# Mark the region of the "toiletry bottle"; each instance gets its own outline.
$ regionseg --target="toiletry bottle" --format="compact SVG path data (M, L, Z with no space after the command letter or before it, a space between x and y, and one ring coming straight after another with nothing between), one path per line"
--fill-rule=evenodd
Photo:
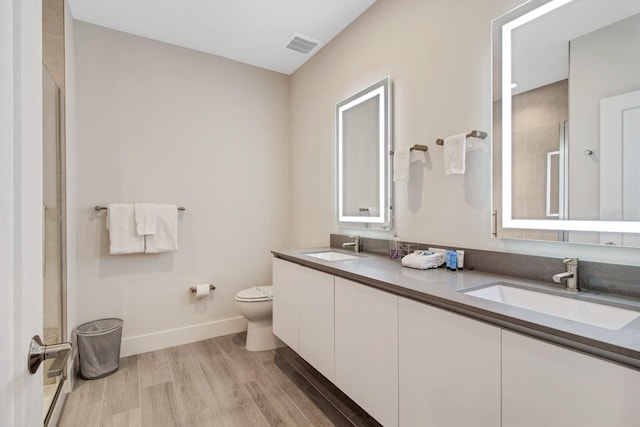
M399 251L397 238L397 234L393 233L393 239L389 241L389 253L390 259L395 260L399 258Z
M458 270L463 270L464 268L464 250L458 250L456 251L457 257L457 266Z
M456 271L457 269L457 254L456 250L451 250L451 269L452 271Z

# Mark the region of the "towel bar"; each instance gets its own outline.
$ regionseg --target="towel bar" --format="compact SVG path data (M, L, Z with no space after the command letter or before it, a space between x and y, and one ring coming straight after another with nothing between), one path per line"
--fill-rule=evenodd
M466 134L467 137L470 137L482 139L486 139L487 135L487 133L483 131L474 130ZM440 146L444 145L444 139L437 139L436 141L436 145L440 145Z
M422 151L424 152L428 151L428 146L424 145L416 144L414 146L410 148L410 151L414 151L414 150L418 151ZM390 150L389 154L392 155L394 155L394 151L392 150Z
M95 211L106 210L109 209L105 206L98 206L100 205L94 207ZM181 206L180 206L176 208L178 209L176 210L181 211L186 211L186 208Z

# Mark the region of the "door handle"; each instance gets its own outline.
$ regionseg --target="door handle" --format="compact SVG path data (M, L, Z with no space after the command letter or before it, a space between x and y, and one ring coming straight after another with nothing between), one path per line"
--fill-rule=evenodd
M67 342L60 343L49 345L44 345L40 337L37 335L31 339L28 357L28 367L30 374L35 374L37 371L41 363L45 360L55 359L53 363L47 372L47 377L53 377L61 375L64 366L71 353L71 343Z

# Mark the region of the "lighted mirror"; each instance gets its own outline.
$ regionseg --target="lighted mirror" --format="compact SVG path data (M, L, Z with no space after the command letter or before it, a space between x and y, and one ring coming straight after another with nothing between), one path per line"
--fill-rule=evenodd
M496 235L500 237L632 246L640 246L640 118L640 0L532 0L493 21L493 204Z
M336 107L337 201L337 214L338 226L383 229L389 229L391 225L391 181L389 164L391 145L390 131L391 109L391 80L387 77L338 103Z

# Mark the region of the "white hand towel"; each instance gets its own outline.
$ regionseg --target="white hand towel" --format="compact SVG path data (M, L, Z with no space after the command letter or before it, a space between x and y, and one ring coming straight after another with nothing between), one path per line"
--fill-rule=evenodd
M399 182L408 181L409 177L410 159L410 147L403 147L395 150L393 158L394 178L394 182Z
M158 205L150 203L136 203L134 205L136 229L136 235L151 235L156 233L157 209Z
M444 262L444 258L442 254L438 253L422 254L412 253L407 255L402 258L401 262L403 266L411 268L424 270L429 269L436 268Z
M464 174L466 167L466 134L458 134L444 138L444 166L446 175L459 174Z
M426 163L425 152L423 151L417 150L413 150L411 151L410 152L410 163L418 162L421 163Z
M136 235L134 213L134 208L133 204L108 204L107 227L109 231L110 247L110 254L118 254L141 253L145 252L145 245L144 236L140 236Z
M393 165L394 175L394 182L409 181L409 176L410 164L416 162L425 163L425 159L424 152L416 150L411 150L410 147L402 147L394 152L394 161Z
M156 233L154 234L145 236L146 246L145 253L158 253L178 250L178 234L177 211L177 205L163 204L157 204L156 209L157 214L156 221Z

